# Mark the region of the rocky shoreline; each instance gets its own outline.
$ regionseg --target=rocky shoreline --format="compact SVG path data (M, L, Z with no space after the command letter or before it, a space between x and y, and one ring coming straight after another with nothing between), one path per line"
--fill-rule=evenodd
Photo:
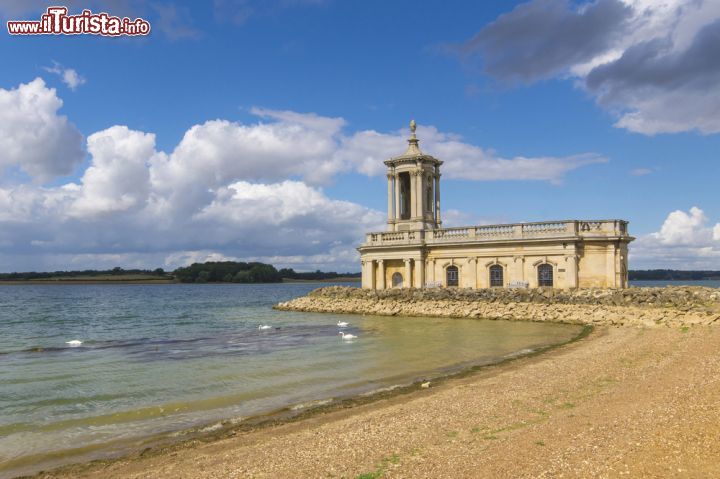
M553 322L590 325L684 327L698 325L720 324L720 288L695 287L631 288L621 290L597 289L584 289L568 291L543 288L533 289L396 289L379 291L339 286L330 286L315 290L307 295L275 306L278 310L398 316L432 316L454 318L477 318Z

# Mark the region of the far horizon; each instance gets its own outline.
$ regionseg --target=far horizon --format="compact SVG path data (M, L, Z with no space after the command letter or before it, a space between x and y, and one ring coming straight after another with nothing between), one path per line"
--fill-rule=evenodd
M42 271L18 271L4 272L0 273L0 282L8 275L17 274L52 274L75 273L106 274L118 270L123 273L139 271L145 274L155 273L156 274L171 274L181 267L171 270L166 270L160 267L154 268L125 268L118 266L108 269L91 269L64 270ZM680 269L658 268L653 268L649 269L630 269L629 273L633 281L632 274L643 273L698 273L711 275L713 280L716 276L720 277L720 270L707 269L709 270L692 269L684 270ZM278 268L274 265L279 272L285 269L290 269L299 274L310 274L314 273L329 274L336 274L340 277L351 275L360 276L361 271L335 271L315 269L316 270L302 270L291 268Z

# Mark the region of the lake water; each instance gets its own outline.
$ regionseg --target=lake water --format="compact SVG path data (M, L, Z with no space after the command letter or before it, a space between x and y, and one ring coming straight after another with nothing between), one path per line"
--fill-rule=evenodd
M641 287L653 287L676 286L699 286L715 288L720 288L720 280L662 280L642 281L634 280L630 282L630 286Z
M271 310L272 305L307 293L318 284L270 284L266 285L32 285L0 286L0 476L11 476L142 447L147 439L230 418L237 420L288 406L300 407L329 398L360 394L429 377L455 368L488 363L523 352L569 340L581 331L577 326L504 321L401 318L282 312ZM347 331L360 337L351 342L341 340L336 323L340 320L351 322ZM82 345L73 348L67 341L82 340ZM270 325L270 330L258 330L259 325Z

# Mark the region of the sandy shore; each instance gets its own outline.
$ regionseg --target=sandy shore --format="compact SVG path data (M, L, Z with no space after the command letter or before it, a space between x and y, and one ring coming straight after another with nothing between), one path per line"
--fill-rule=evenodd
M199 441L109 463L84 466L41 477L143 478L348 477L405 477L720 477L720 330L715 327L688 328L599 328L586 338L540 355L492 366L462 378L449 380L425 389L360 406L319 415L304 420L269 427L210 442Z

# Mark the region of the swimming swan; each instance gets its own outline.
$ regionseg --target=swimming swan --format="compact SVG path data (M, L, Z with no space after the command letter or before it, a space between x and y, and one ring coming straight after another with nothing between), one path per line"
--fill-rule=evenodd
M358 336L355 335L342 332L339 332L340 336L341 335L343 340L349 340L356 339Z
M343 328L349 326L349 323L347 322L342 321L338 321L337 324L338 327Z
M259 325L258 328L260 330L267 330L273 328L269 325Z
M83 342L80 340L72 340L65 342L71 347L76 347L82 345Z

